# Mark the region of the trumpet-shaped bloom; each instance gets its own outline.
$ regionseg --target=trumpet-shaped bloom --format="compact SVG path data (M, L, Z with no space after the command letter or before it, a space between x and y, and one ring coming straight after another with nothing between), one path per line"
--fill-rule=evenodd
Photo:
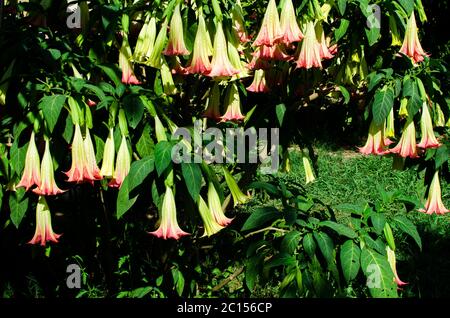
M396 153L400 155L400 156L404 158L408 157L413 158L417 158L418 156L417 152L416 139L416 132L414 122L412 119L408 119L406 123L400 140L396 147L390 150L391 153Z
M396 267L396 259L395 252L388 246L386 246L387 255L388 261L390 265L392 271L394 275L394 279L395 283L399 286L407 285L408 283L401 281L398 275Z
M139 34L133 55L134 61L139 62L145 62L150 56L154 46L156 37L156 18L148 16Z
M114 139L113 132L113 128L109 128L109 132L104 148L102 164L101 170L100 172L103 177L113 177L114 171L115 149Z
M218 83L214 83L213 87L212 87L208 97L207 103L207 107L203 115L205 117L216 120L219 120L221 115L220 112L220 89Z
M262 24L261 28L252 46L259 46L264 45L271 46L279 42L283 34L281 28L279 16L275 0L270 0L268 4Z
M245 204L250 198L242 192L231 174L225 166L222 166L226 182L229 188L233 198L234 206L236 206L239 204Z
M234 68L239 72L233 76L233 79L236 78L238 79L248 77L249 75L248 69L246 64L245 62L241 60L241 56L239 53L237 48L230 42L228 42L228 53L230 62L233 67Z
M233 219L227 218L224 213L220 200L219 196L217 192L213 183L209 181L208 190L208 205L209 209L212 213L215 221L220 225L222 226L226 226L231 223Z
M34 130L31 134L30 141L27 150L25 160L25 165L22 177L17 187L25 187L27 191L34 185L39 186L41 181L40 169L40 159L38 151L36 146Z
M418 31L416 23L414 11L413 11L409 19L406 27L406 31L402 46L400 52L410 57L413 61L416 64L423 61L424 57L429 55L423 50L418 37Z
M97 164L96 159L93 143L90 134L89 130L86 126L86 134L84 140L84 147L86 158L86 168L89 172L89 175L93 176L94 180L101 180L102 176L99 168Z
M173 192L170 187L166 186L166 190L161 210L160 217L160 221L159 228L155 231L149 233L159 238L166 239L171 238L177 240L183 236L189 235L189 233L183 231L179 226L177 221L175 200Z
M330 59L334 57L332 53L330 51L327 45L326 39L325 38L325 34L321 22L317 22L315 29L316 33L316 37L318 40L320 57L323 59Z
M57 187L54 177L54 171L52 157L50 150L50 143L49 139L45 139L45 148L41 164L41 182L39 186L32 191L39 195L56 195L65 192Z
M199 197L198 206L199 212L203 222L204 226L204 233L202 237L208 236L209 237L217 233L225 227L217 223L213 215L205 202L201 196Z
M208 41L210 42L209 35L207 31L205 21L202 14L200 14L199 19L198 27L195 38L193 52L191 60L187 68L187 72L191 74L201 74L205 75L211 71L211 64L209 58L208 45Z
M247 68L250 70L267 69L271 68L270 67L270 64L268 60L262 59L258 57L260 48L259 46L252 55L253 55L253 57L249 64L248 62Z
M167 38L167 30L168 26L167 24L167 20L165 20L162 25L160 31L159 31L157 36L155 42L148 59L146 63L146 65L159 69L161 67L162 57L161 55Z
M417 146L424 149L429 148L435 148L440 146L440 145L436 138L434 134L431 116L430 115L427 104L424 101L423 105L420 126L421 124L421 140L419 144Z
M243 43L249 42L251 39L248 35L247 31L245 27L245 21L243 16L243 12L240 1L238 0L232 9L231 13L233 32L234 30L235 35L240 42Z
M281 26L281 32L282 36L280 40L283 43L287 45L291 43L301 41L304 37L304 36L299 27L295 13L294 7L292 1L293 0L285 0L281 13L281 18L280 22Z
M39 244L44 247L49 240L53 242L58 243L58 239L62 235L54 233L52 227L51 218L51 214L47 203L44 196L40 196L38 200L36 211L36 226L35 233L29 244Z
M170 23L169 39L168 44L166 48L163 53L166 55L189 55L189 52L186 47L184 40L184 34L182 20L180 12L180 3L175 8Z
M303 165L305 172L306 184L307 184L314 181L315 179L315 178L311 164L307 156L303 155L302 157Z
M267 86L266 81L265 71L263 70L255 70L252 84L249 87L245 88L249 91L256 93L266 93L270 91L269 87Z
M211 77L230 77L240 72L234 68L231 63L228 56L227 43L221 21L217 25L216 33L214 39L214 44L213 55L211 63L211 71L207 75Z
M238 90L235 84L233 82L228 89L226 97L226 113L221 117L221 121L237 121L242 120L246 117L242 115L241 110L241 106L239 94Z
M123 181L128 174L130 169L131 163L131 155L130 155L127 143L126 136L122 135L121 143L117 154L116 165L114 172L113 177L109 184L110 187L120 187Z
M126 84L130 84L137 85L142 83L137 79L134 73L133 68L131 61L131 48L129 44L128 37L125 32L123 35L122 45L119 51L119 66L122 71L122 83Z
M385 144L388 145L392 143L388 138L395 138L395 134L394 117L394 110L392 107L391 110L385 123L384 127L384 132Z
M439 171L436 171L434 175L430 186L427 200L425 205L425 209L418 210L427 214L431 214L435 213L441 215L445 213L450 212L444 205L442 201L441 192L441 188L439 178Z
M177 89L174 82L171 71L164 57L162 57L162 62L160 71L161 75L161 79L164 93L168 95L173 95L177 93Z
M385 139L383 133L383 126L376 125L374 121L372 121L369 128L369 134L366 143L362 148L358 148L361 153L366 155L371 154L383 155L389 152L386 148Z
M305 37L302 42L301 47L300 53L296 63L298 68L304 68L308 69L314 67L322 68L319 44L316 37L314 26L313 22L308 22L306 28Z
M259 47L259 49L254 52L253 55L258 58L269 60L286 61L288 61L292 59L292 57L284 52L282 48L278 45L268 46L264 46L264 45Z

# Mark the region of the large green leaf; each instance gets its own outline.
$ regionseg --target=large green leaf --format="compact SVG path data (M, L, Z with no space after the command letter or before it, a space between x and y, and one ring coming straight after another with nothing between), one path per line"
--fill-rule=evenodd
M393 220L394 221L396 226L405 233L411 236L415 241L421 250L422 248L422 244L420 236L415 225L405 216L399 215L400 216L395 216Z
M327 263L331 263L333 260L333 256L334 244L332 240L326 233L322 232L314 232L313 234L316 241L317 241L319 248L321 251Z
M197 202L199 197L202 183L202 176L201 169L199 164L191 163L182 163L181 166L183 178L189 193L194 201Z
M128 96L123 99L124 108L127 120L128 123L131 128L135 129L139 123L142 119L144 112L145 107L141 99L136 95L130 95L132 96Z
M331 221L324 221L319 223L320 226L324 226L332 229L338 233L339 234L350 238L354 238L358 236L357 235L354 230L347 226L343 224L341 224Z
M301 237L301 233L298 231L293 231L286 234L281 243L281 251L282 251L289 254L293 254L299 245L299 244Z
M371 221L374 228L377 234L381 234L383 231L386 221L386 220L385 216L381 213L379 213L373 212L370 216Z
M442 145L436 150L435 159L435 169L438 170L445 162L449 161L450 157L450 148L447 147L447 145Z
M357 275L359 271L360 267L360 257L361 251L359 247L351 240L347 240L341 247L340 252L340 260L343 273L345 279L347 283L354 279Z
M374 101L372 107L373 119L375 124L381 126L384 122L393 106L394 100L394 92L392 88L386 86L376 92L374 97Z
M146 124L144 128L141 136L136 145L136 149L138 153L141 157L150 156L153 154L154 150L154 142L152 138L151 137L151 128L149 124Z
M361 252L361 259L360 257L362 271L363 271L367 278L367 286L372 296L376 298L391 298L398 297L397 290L397 286L394 280L394 276L386 257L368 248L363 248Z
M273 220L282 216L282 214L274 207L263 207L255 210L249 217L244 224L241 230L245 231L257 228Z
M303 239L303 246L306 252L311 258L315 255L316 245L312 234L310 233L309 233L305 235Z
M344 14L346 10L347 0L338 0L337 3L339 11L341 15L345 15Z
M276 255L268 261L265 265L266 268L270 268L280 266L291 266L296 264L296 258L292 255L285 253L279 253Z
M25 196L25 189L23 188L18 188L15 192L11 192L10 195L9 200L9 204L11 212L10 217L13 224L18 228L28 208L29 198Z
M66 100L66 95L52 95L50 96L45 96L41 99L39 103L39 107L43 112L44 117L48 127L49 131L52 132L59 118L61 111L62 107L63 107Z
M155 161L156 169L158 173L158 175L161 175L171 163L172 161L172 145L170 142L166 141L160 141L155 147Z

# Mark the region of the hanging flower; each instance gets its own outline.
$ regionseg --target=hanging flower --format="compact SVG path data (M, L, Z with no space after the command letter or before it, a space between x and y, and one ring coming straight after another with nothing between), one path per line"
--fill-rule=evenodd
M156 18L148 16L139 34L133 55L133 60L137 62L145 62L149 58L154 46L156 37Z
M236 84L232 83L228 89L227 94L225 99L226 101L226 112L221 118L221 122L228 121L237 121L242 120L246 117L241 113L241 106L239 94Z
M166 239L171 238L177 240L183 236L189 235L189 233L183 231L179 226L177 221L175 200L173 192L170 187L166 186L166 191L164 197L160 215L160 221L159 228L155 231L149 233L159 238Z
M164 57L162 57L162 62L160 71L162 84L163 88L164 94L169 95L173 95L177 93L177 89L174 82L171 71Z
M388 146L389 145L393 143L389 138L395 138L395 134L394 117L394 108L391 108L387 120L385 121L384 130L384 144Z
M245 204L250 198L242 192L231 174L225 166L222 166L226 182L231 193L233 198L234 206L236 206L239 204Z
M252 46L259 46L264 45L271 46L279 42L283 35L280 24L279 15L277 10L276 1L274 0L270 0L268 4L262 24L261 28Z
M113 178L107 186L114 187L120 187L123 181L128 174L130 169L131 163L131 155L130 155L127 143L126 136L122 135L121 143L117 154L116 165L113 176Z
M89 130L86 126L86 133L84 141L84 147L86 158L86 171L87 169L89 175L93 177L93 180L101 180L102 176L99 168L97 164L96 159L93 143L90 134Z
M40 169L40 159L38 151L36 146L35 139L35 135L34 130L31 134L30 141L27 150L25 160L25 165L22 177L17 187L25 187L27 191L34 185L39 186L41 181Z
M424 101L423 105L420 126L421 124L421 140L419 144L417 146L421 148L427 149L428 148L435 148L440 146L440 145L436 138L434 134L431 116L430 115L427 104Z
M238 79L248 77L249 75L248 69L246 63L241 60L241 57L236 47L229 41L228 44L228 53L230 62L233 68L235 68L238 72L238 73L234 75L232 79Z
M227 43L221 22L218 22L215 36L214 41L214 50L212 59L211 64L211 71L207 75L211 77L229 77L239 73L239 70L237 70L232 66L228 56Z
M270 67L270 62L269 64L268 60L262 59L258 57L260 48L259 46L252 55L253 55L253 57L249 64L248 62L247 68L250 70L267 69L271 68Z
M232 222L232 219L226 217L222 208L222 207L219 196L217 192L213 183L209 181L208 190L208 206L213 215L214 219L218 224L222 226L226 226Z
M207 103L207 107L203 115L205 117L216 120L219 120L221 116L220 111L220 91L219 86L217 82L215 82L209 93Z
M316 37L318 40L320 57L323 59L330 59L334 57L332 53L330 51L327 45L326 39L325 38L325 34L322 25L320 21L316 23L315 32L316 30Z
M217 233L225 227L217 223L213 215L205 202L201 196L199 197L198 206L199 212L204 224L204 233L202 237L208 236L209 237Z
M114 129L110 127L109 132L104 148L102 164L101 170L100 172L103 177L113 177L114 171L114 170L115 148L113 130Z
M298 59L296 63L298 68L304 68L308 69L314 67L322 68L320 52L319 48L319 44L317 41L313 22L308 22L306 28L306 32L305 37L302 42L301 47L300 53Z
M123 35L122 45L119 51L119 66L122 71L122 83L127 84L138 85L142 83L136 78L134 73L132 64L131 63L131 48L128 41L128 36L125 32Z
M233 32L234 30L235 35L239 40L242 43L246 43L250 41L251 39L248 35L247 31L245 27L245 21L243 15L243 11L241 5L240 0L238 0L232 9L231 13Z
M39 196L36 211L36 228L35 233L29 244L40 244L41 246L45 246L47 242L51 241L58 244L58 240L61 235L54 233L53 228L52 230L51 215L50 210L44 196Z
M315 179L315 178L311 164L307 156L305 155L302 156L303 165L305 172L306 184L313 182Z
M427 214L431 214L435 213L441 215L450 212L444 205L442 201L441 192L441 188L439 178L439 171L437 170L434 175L429 189L428 198L425 204L425 209L419 209L419 211Z
M291 60L292 58L290 55L286 54L282 48L279 45L267 46L262 45L253 54L255 57L268 60L287 61Z
M282 37L280 38L280 42L284 43L284 44L288 45L294 42L298 42L302 40L304 36L299 27L292 0L285 0L281 13L281 21L280 19Z
M205 75L211 71L211 64L209 59L208 44L207 42L210 41L209 35L207 31L205 22L202 14L200 14L198 26L195 39L192 57L188 67L187 68L187 72L191 74L201 74Z
M418 36L418 31L416 23L414 11L413 11L408 21L406 28L405 36L402 47L401 46L400 52L410 57L413 61L416 64L424 60L424 56L429 56L423 49L420 43Z
M164 20L164 21L158 34L156 38L155 42L148 59L146 63L146 65L150 66L157 69L161 68L162 57L161 54L162 54L167 37L167 31L168 25L167 20Z
M266 93L270 91L269 87L267 86L266 81L265 71L263 70L255 70L252 84L248 87L246 89L251 92L258 93Z
M407 157L414 158L418 158L416 143L416 135L414 123L413 119L408 119L406 123L400 140L396 147L390 150L391 153L396 153L405 158Z
M50 143L49 139L45 139L45 149L42 160L41 165L41 182L39 186L32 191L39 195L55 195L66 192L58 188L54 179L54 171L52 158L50 150Z
M383 126L376 125L372 119L369 129L369 133L367 141L363 148L359 148L360 153L368 155L371 154L383 155L389 152L386 148L385 139L383 135Z
M189 52L186 47L184 40L184 36L183 25L181 16L180 11L180 4L176 4L170 23L170 28L168 45L162 54L169 55L189 55Z
M392 271L394 275L394 279L395 283L399 286L407 285L408 283L401 281L398 275L396 267L396 259L395 252L388 246L386 246L387 255L388 261L390 265Z

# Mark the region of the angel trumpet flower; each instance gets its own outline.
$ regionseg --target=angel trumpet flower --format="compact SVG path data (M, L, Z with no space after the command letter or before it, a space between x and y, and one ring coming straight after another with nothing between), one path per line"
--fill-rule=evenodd
M49 240L55 243L58 243L58 240L61 235L59 234L55 234L52 228L51 218L51 214L47 203L44 196L40 196L38 200L36 211L36 226L35 233L29 244L39 244L44 247Z
M52 157L50 150L50 143L49 139L45 139L45 148L41 164L41 182L37 188L33 189L33 192L39 195L55 195L66 192L58 188L54 179L54 171Z
M431 148L435 148L440 146L440 145L436 138L434 134L431 116L430 115L427 104L424 101L423 105L420 126L421 124L421 140L419 144L417 146L420 148L425 148L423 149Z
M388 261L390 265L392 271L394 275L394 280L398 287L399 286L401 286L409 284L402 281L401 281L398 275L396 267L396 260L395 251L394 251L388 246L386 246L387 255Z
M245 204L249 199L250 198L246 195L240 190L238 185L231 174L225 166L223 166L223 170L226 182L229 188L233 198L234 206L236 206L239 204Z
M208 45L209 35L207 31L205 22L202 14L200 14L199 19L198 27L195 38L193 52L190 64L187 68L186 71L191 74L200 74L207 75L211 70L211 64L209 58Z
M232 24L233 29L234 33L237 38L242 43L246 43L250 41L251 39L248 35L247 31L245 27L245 23L243 15L243 12L240 1L238 0L234 6L233 7L231 12Z
M101 170L100 172L103 177L113 177L114 171L114 170L115 148L113 130L114 129L110 127L109 132L104 148L102 164Z
M298 68L304 68L308 69L314 67L322 68L319 44L316 37L314 26L313 22L308 22L306 29L305 36L302 42L300 53L298 59L296 63Z
M389 152L386 148L385 139L383 133L384 127L380 125L376 125L372 119L369 129L369 134L366 143L363 147L359 148L359 152L367 155L372 154L383 155Z
M393 143L392 142L389 138L395 138L395 134L394 117L394 108L391 108L391 110L386 121L385 120L384 131L384 141L385 145L389 145Z
M86 158L86 168L89 172L89 175L93 176L95 181L96 180L101 180L102 176L99 168L97 164L96 159L93 143L90 134L89 130L86 126L86 134L84 140L84 147Z
M408 21L406 28L405 36L402 47L401 46L400 52L408 56L413 60L414 64L424 61L424 56L429 56L423 49L420 43L418 36L418 31L416 23L414 11L413 11Z
M240 72L234 68L231 63L228 56L227 43L221 22L218 22L217 27L216 33L214 39L214 44L213 55L211 63L211 71L207 75L211 77L230 77Z
M186 47L184 40L184 36L182 20L180 12L180 4L177 4L174 10L170 23L169 39L168 44L166 48L162 54L169 55L189 55L189 52Z
M263 70L255 70L252 84L248 87L246 89L251 92L258 93L266 93L270 91L269 87L267 86L266 81L265 71Z
M171 238L177 240L183 236L189 235L189 233L185 232L179 227L176 214L176 207L174 195L172 189L168 186L166 186L166 191L164 197L160 215L160 221L159 228L155 231L149 233L159 238L165 239L169 239Z
M122 71L122 83L127 84L138 85L142 83L137 79L134 73L133 68L131 61L132 55L131 48L128 41L128 36L125 32L123 35L122 45L119 51L119 66Z
M131 155L130 155L127 143L126 136L122 135L121 143L117 154L116 165L113 176L113 178L108 185L111 187L120 187L123 181L128 174L130 169L131 163Z
M427 200L425 204L425 209L419 209L419 211L427 214L431 214L435 213L441 215L450 212L444 205L442 201L440 184L439 177L439 171L436 171L434 175L430 186Z
M262 45L253 54L255 57L268 60L287 61L291 60L293 58L292 57L284 52L282 48L278 45L268 46Z
M400 155L400 156L404 158L408 157L413 158L417 158L418 156L417 152L416 139L416 132L413 120L408 118L407 123L406 123L400 140L396 147L390 150L391 153L396 153Z
M325 38L325 34L321 22L317 22L315 29L316 33L316 37L318 40L320 57L323 59L330 59L334 57L334 56L330 51L327 45L326 39Z
M162 25L160 31L159 31L152 49L148 59L146 63L146 65L153 67L158 69L161 68L162 56L161 56L167 37L167 30L168 26L167 24L167 20L165 20Z
M307 156L303 154L302 159L305 172L306 184L307 184L314 181L315 179L315 178L311 164Z
M213 215L205 202L201 196L199 198L198 206L199 212L203 222L204 226L204 233L202 237L208 236L209 237L217 233L225 227L217 223Z
M139 34L133 55L134 61L139 62L145 62L149 58L154 46L155 41L156 37L156 18L148 16Z
M304 36L299 27L295 13L294 7L292 1L293 0L285 0L281 13L281 21L280 19L282 37L280 38L280 42L284 44L288 45L294 42L298 42L302 40Z
M207 107L203 115L205 117L216 120L220 120L221 115L220 112L220 91L218 83L215 83L213 87L212 87L208 97L207 103Z
M226 102L227 108L226 112L221 118L221 122L228 121L237 121L242 120L246 117L242 115L240 101L239 92L235 84L233 82L228 89L226 97Z
M282 36L283 36L280 24L280 21L275 0L270 0L267 7L263 20L261 28L252 46L260 46L262 45L271 46L279 42Z
M25 165L22 177L17 187L25 187L27 191L34 185L39 186L41 181L40 169L40 159L38 151L36 146L35 139L35 135L34 130L31 134L30 141L27 150L25 160Z
M232 222L232 219L226 217L222 208L222 207L219 196L217 192L213 183L209 181L208 190L208 206L213 215L214 219L218 224L222 226L226 226Z

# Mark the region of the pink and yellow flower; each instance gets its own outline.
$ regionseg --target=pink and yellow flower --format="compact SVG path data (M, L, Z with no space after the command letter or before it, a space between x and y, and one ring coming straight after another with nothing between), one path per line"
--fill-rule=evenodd
M396 267L396 260L395 251L394 251L388 246L386 246L387 255L388 261L390 265L392 271L394 275L394 280L398 287L399 286L401 286L409 284L402 281L401 281L398 275Z
M226 226L231 223L233 219L227 218L224 213L220 200L219 196L217 192L213 183L209 181L208 190L208 205L209 209L212 213L215 221L220 225L225 227Z
M231 13L233 32L234 30L235 35L239 40L242 43L246 43L250 41L251 39L247 32L245 25L245 21L243 15L243 11L241 5L240 0L238 0L232 9Z
M281 13L281 21L280 19L282 37L280 38L280 42L284 43L284 44L288 45L294 42L298 42L302 40L304 36L299 27L292 0L285 0Z
M245 117L241 112L241 106L239 92L236 86L236 84L232 83L228 89L227 94L225 99L226 101L226 113L221 117L221 121L223 122L228 121L239 121L244 119Z
M318 40L320 57L323 59L330 59L334 57L332 53L330 51L327 45L327 44L324 31L322 25L320 21L316 23L315 32L316 30L316 37Z
M198 27L196 35L194 42L193 54L189 65L187 68L187 72L191 74L200 74L207 75L211 70L211 64L209 59L209 55L207 42L210 41L205 22L202 14L200 14L199 19Z
M248 87L246 89L251 92L258 93L266 93L270 91L269 87L267 86L266 81L265 71L263 70L255 70L252 84Z
M279 42L283 34L281 28L279 16L275 0L270 0L268 4L262 24L261 28L252 46L260 46L262 45L271 46Z
M423 49L420 43L418 36L418 29L416 23L414 11L413 11L408 21L406 28L405 36L403 42L400 52L410 57L413 61L416 64L424 60L424 56L429 56Z
M27 150L25 160L25 165L22 177L17 187L25 187L27 191L34 185L39 186L41 181L40 169L40 159L38 151L36 146L35 139L35 135L34 130L31 134L30 141Z
M301 48L299 56L296 63L298 68L304 68L308 69L314 67L322 68L320 52L319 46L320 46L317 40L316 36L313 22L308 22L306 28L305 36L301 44Z
M282 48L278 45L269 46L261 45L253 54L255 57L268 60L287 61L291 60L292 58L290 55L286 54Z
M442 201L441 192L441 188L439 178L439 171L437 170L434 175L430 186L427 200L425 204L425 209L419 209L419 211L427 214L431 214L435 213L441 215L450 212L444 205Z
M174 195L172 189L168 186L166 186L166 191L164 197L160 215L160 221L159 228L155 231L149 233L159 238L165 239L169 239L171 238L177 240L184 236L189 235L189 233L185 232L179 227L176 214L176 207Z
M420 148L425 148L423 149L431 148L435 148L440 146L440 144L436 138L434 133L432 121L428 108L428 106L424 101L423 105L420 126L421 124L421 140L420 142L417 146Z
M109 128L109 132L104 148L102 164L101 170L100 172L103 177L113 177L114 171L115 149L114 139L113 128Z
M100 180L103 178L101 174L100 170L97 164L96 159L95 152L92 140L90 134L89 130L86 126L86 132L84 140L84 147L86 158L86 168L89 172L89 175L93 176L94 180Z
M134 73L133 68L131 61L132 54L128 39L128 36L125 32L123 35L122 45L119 51L119 66L122 71L122 83L127 84L138 85L142 83L137 79Z
M122 135L121 143L117 154L116 165L113 176L113 178L107 186L114 187L119 187L122 185L123 181L128 174L130 169L131 163L131 155L130 155L127 143L126 136Z
M169 40L166 48L162 54L169 55L189 55L189 52L186 47L184 39L184 34L182 20L180 12L180 4L177 4L174 10L170 23Z
M389 152L386 148L385 139L383 135L383 131L384 127L380 125L376 125L374 121L372 121L369 128L369 133L368 138L365 145L361 148L359 148L360 153L368 155L371 154L383 155Z
M41 164L41 182L39 186L32 191L39 195L57 195L66 191L60 189L56 184L54 177L54 171L52 157L50 150L50 143L49 139L45 139L45 148Z
M204 233L202 237L208 236L209 237L217 233L225 227L217 223L213 215L205 202L201 196L199 197L198 206L199 212L203 222L204 226Z
M54 233L52 227L51 218L51 214L47 203L44 196L39 196L36 211L36 226L35 233L29 244L40 244L41 246L45 246L47 242L51 241L58 244L58 240L61 235Z
M400 140L396 147L390 150L391 153L396 153L404 158L408 157L413 158L417 158L418 156L416 142L416 132L414 122L413 120L408 118L406 123Z
M211 77L230 77L234 75L239 73L239 70L236 70L232 65L229 59L227 45L227 43L221 22L217 22L217 28L216 33L214 39L214 44L213 55L211 63L211 71L207 75Z

